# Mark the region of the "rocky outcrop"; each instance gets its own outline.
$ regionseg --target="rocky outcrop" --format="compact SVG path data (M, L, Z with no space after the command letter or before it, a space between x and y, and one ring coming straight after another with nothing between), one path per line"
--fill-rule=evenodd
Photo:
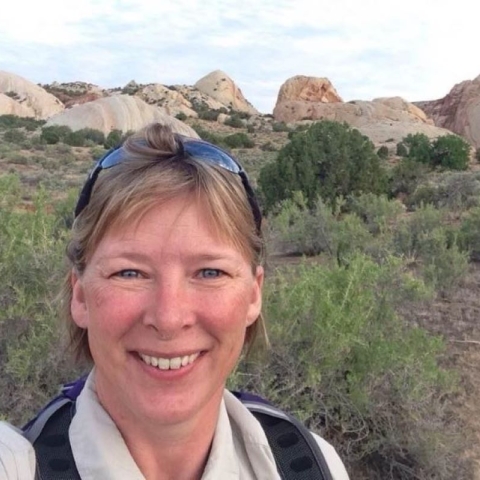
M448 130L436 127L431 119L417 106L404 100L400 97L378 98L371 101L359 101L343 102L333 86L328 79L302 76L297 76L286 81L281 87L273 114L275 121L279 122L292 123L302 121L313 121L323 119L347 123L371 138L377 145L393 141L397 142L410 133L423 133L431 138L450 133Z
M477 148L480 148L480 75L473 80L465 81L455 85L449 93L441 99L431 101L415 102L415 104L431 117L436 125L450 130L464 137Z
M251 114L258 114L258 112L243 95L241 91L236 85L230 77L220 70L216 70L202 78L195 83L194 87L216 100L229 109L244 112Z
M56 97L50 94L42 88L35 84L17 75L0 70L0 93L7 94L11 99L19 104L23 107L30 109L30 116L41 119L45 119L63 110L64 106ZM8 108L12 108L11 103L8 101ZM19 107L20 112L25 110ZM0 113L6 113L1 109ZM2 104L7 105L3 100Z
M9 96L4 94L0 93L0 115L5 115L9 114L21 117L34 117L35 115L34 110L20 103Z
M131 95L117 95L96 100L67 110L48 119L47 125L67 125L73 130L78 130L84 128L93 128L108 134L111 130L116 129L126 132L130 130L135 131L152 122L158 122L172 126L176 132L191 136L198 137L195 131L187 125L173 117L169 116L165 111L157 107L149 105L139 98Z
M47 92L52 94L62 102L66 108L96 100L107 95L107 92L106 92L96 85L90 83L77 81L77 82L60 83L54 82L51 84L43 85L43 87Z
M198 117L197 112L192 107L192 103L186 98L174 87L169 87L159 84L151 84L139 87L135 95L151 105L155 105L164 108L168 115L175 116L180 113L182 113L189 117Z
M277 104L290 101L318 102L325 103L333 103L342 102L341 98L331 83L329 79L325 78L321 78L304 76L299 75L288 79L280 88L277 100Z

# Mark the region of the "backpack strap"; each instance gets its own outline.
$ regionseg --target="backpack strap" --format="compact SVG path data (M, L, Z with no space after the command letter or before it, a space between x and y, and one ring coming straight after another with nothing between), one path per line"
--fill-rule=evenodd
M68 435L68 430L75 411L75 402L70 399L64 398L59 398L57 402L52 403L37 416L36 421L30 424L30 428L24 432L24 436L32 443L35 451L37 464L36 469L35 480L81 480L76 467Z
M277 465L278 472L283 480L334 480L321 449L310 431L294 417L275 407L261 397L247 393L232 392L243 403L262 425Z
M283 480L334 480L322 452L311 432L295 418L274 407L261 397L252 394L232 392L259 421L264 430L276 462L279 474ZM36 454L37 464L35 480L81 480L76 467L68 435L69 426L75 413L76 400L85 383L85 377L64 386L60 395L54 398L40 413L23 428L23 434L32 444Z

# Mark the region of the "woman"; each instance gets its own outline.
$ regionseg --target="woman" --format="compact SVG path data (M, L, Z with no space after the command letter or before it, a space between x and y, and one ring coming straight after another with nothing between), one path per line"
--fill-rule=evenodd
M254 194L240 165L227 153L208 143L174 134L170 129L155 123L128 139L122 147L106 155L96 166L86 183L78 201L68 256L71 268L64 286L63 298L72 341L77 355L91 360L94 366L76 402L76 410L68 429L68 440L80 479L153 479L279 479L276 461L262 427L246 407L224 387L242 351L264 334L264 326L261 314L264 245L261 235L261 216ZM34 478L35 457L30 443L4 423L0 428L0 478L28 480ZM346 472L333 447L315 436L334 480L348 479Z

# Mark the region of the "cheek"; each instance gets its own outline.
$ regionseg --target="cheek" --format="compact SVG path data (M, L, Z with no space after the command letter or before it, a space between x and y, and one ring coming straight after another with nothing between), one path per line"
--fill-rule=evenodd
M139 316L141 307L145 303L139 295L134 296L124 292L120 292L104 287L92 288L87 296L88 313L90 318L89 323L89 330L92 332L101 332L109 337L117 336L121 334L124 330L128 330Z

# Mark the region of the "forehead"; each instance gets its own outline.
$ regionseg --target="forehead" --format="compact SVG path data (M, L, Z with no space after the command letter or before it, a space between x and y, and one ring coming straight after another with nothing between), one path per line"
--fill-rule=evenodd
M127 219L125 217L117 219L106 231L95 250L101 246L102 250L116 246L120 248L128 244L133 248L137 242L138 249L145 248L154 248L160 244L164 246L170 244L174 247L181 247L185 250L193 250L200 249L204 251L229 250L239 253L243 257L248 258L239 246L239 241L235 242L233 237L215 217L207 202L192 195L187 195L174 198L164 202L151 205L142 211L137 211Z

